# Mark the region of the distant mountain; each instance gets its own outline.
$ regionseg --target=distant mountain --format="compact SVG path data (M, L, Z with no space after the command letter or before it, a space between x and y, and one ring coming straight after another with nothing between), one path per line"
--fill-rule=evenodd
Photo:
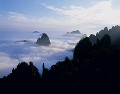
M78 30L70 32L72 34L78 34L82 33Z
M21 40L18 42L30 42L27 40Z
M92 43L93 44L97 42L97 37L99 40L106 34L107 34L111 37L111 41L113 45L117 45L120 46L120 26L116 25L118 26L113 26L112 28L108 30L108 28L106 27L102 30L101 31L96 33L96 35L91 34L89 37L89 38Z
M32 32L35 33L39 33L41 32L35 31Z
M43 46L49 46L51 44L48 36L46 35L48 34L43 33L40 39L39 37L36 43L37 44Z
M87 35L86 34L82 34L79 30L75 30L77 31L68 32L62 36L74 37L86 37Z
M31 41L29 40L20 40L15 42L19 43L31 43Z

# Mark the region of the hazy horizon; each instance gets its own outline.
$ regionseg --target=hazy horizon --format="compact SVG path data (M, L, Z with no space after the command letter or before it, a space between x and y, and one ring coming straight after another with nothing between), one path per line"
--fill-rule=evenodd
M88 35L92 33L94 34L105 27L111 28L114 25L120 25L120 16L119 18L120 12L120 1L118 0L59 0L61 1L55 0L50 0L52 1L46 0L0 0L0 31L32 31L36 30L41 31L51 31L61 32L67 31L66 32L75 30L79 30L83 33L87 34Z
M7 76L10 72L11 74L12 68L16 68L17 64L23 61L27 62L28 64L31 60L33 62L35 66L39 69L40 73L42 72L42 64L45 63L45 65L48 69L49 68L54 64L55 64L59 61L60 61L64 60L67 55L71 60L72 58L73 52L70 50L73 50L75 46L80 39L82 37L73 37L63 36L63 34L58 34L47 33L51 42L51 45L48 47L44 46L40 46L36 44L38 38L42 36L40 35L45 32L36 33L30 32L0 32L0 78L4 76ZM25 39L28 42L24 42Z

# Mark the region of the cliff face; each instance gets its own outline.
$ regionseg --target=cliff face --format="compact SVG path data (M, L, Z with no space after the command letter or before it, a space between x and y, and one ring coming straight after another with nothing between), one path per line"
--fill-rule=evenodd
M49 46L51 44L48 36L46 35L48 34L43 33L42 37L40 39L39 37L36 43L37 44L43 46Z

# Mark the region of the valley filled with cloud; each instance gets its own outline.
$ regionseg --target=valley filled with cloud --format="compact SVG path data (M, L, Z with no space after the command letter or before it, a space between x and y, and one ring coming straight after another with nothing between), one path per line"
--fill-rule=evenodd
M40 72L42 72L42 64L45 63L45 66L48 68L50 68L51 65L55 64L59 61L62 61L67 56L72 59L72 54L73 54L72 50L73 50L76 44L80 39L80 37L68 37L64 36L61 34L54 34L48 33L49 39L50 37L51 45L47 47L48 46L40 46L36 44L37 38L40 37L41 37L41 33L23 32L1 32L0 43L0 70L2 74L0 74L0 77L7 75L11 72L12 68L14 68L18 65L17 64L23 61L30 63L29 62L31 61L36 65Z

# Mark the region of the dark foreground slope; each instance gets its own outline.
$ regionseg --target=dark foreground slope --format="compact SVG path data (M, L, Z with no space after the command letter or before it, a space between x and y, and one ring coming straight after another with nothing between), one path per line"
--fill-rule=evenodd
M115 46L111 45L111 39L109 35L105 35L101 40L97 40L97 43L93 45L90 41L88 37L85 38L79 41L79 42L76 46L74 52L74 56L72 60L70 60L66 57L64 61L56 63L55 65L52 65L50 69L45 68L45 66L43 63L43 72L40 76L37 69L32 63L28 64L24 62L20 63L17 67L18 68L13 69L12 73L8 75L8 76L1 79L0 80L1 87L8 88L12 91L16 90L19 92L25 92L30 93L32 92L41 94L50 93L56 94L60 93L65 94L63 93L69 94L67 93L82 94L94 93L97 94L102 94L107 93L105 94L111 93L115 94L119 92L120 78L120 49Z

